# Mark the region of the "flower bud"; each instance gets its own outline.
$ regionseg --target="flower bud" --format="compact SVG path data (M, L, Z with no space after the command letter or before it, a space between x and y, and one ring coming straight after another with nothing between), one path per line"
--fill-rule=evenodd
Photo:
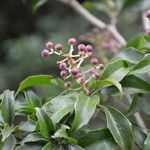
M66 70L62 70L60 73L60 76L65 78L68 74Z
M76 76L79 72L79 69L77 68L72 68L71 70L71 74L72 76Z
M46 43L46 48L48 49L52 48L54 44L53 43L49 41L49 42Z
M60 63L59 64L59 68L63 70L67 68L67 64L64 62Z
M77 80L77 83L83 85L85 83L85 79L83 77L79 77Z
M93 73L93 78L96 80L100 78L100 74L99 73L95 71L94 75Z
M63 50L65 48L60 44L59 43L55 45L55 49L58 50Z
M77 42L78 41L74 38L70 38L68 41L68 44L71 45L75 45Z
M41 53L41 55L45 58L49 56L49 51L46 49L44 49Z
M78 51L85 52L86 46L84 44L80 44L79 46L78 44Z
M150 9L145 12L145 16L148 18L150 18Z
M65 89L66 88L69 88L71 85L72 84L71 81L66 81L64 84Z
M91 45L87 45L85 49L87 53L88 52L93 52L93 47Z
M90 62L92 65L96 65L100 63L99 62L97 58L92 58Z
M103 64L99 64L98 67L101 71L102 70L104 69L104 65Z

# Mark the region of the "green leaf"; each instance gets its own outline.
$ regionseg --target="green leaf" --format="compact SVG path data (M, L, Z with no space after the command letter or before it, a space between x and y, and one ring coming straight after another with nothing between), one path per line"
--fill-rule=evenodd
M17 90L16 95L20 92L27 88L35 85L50 84L51 80L50 81L51 77L50 75L38 75L36 76L30 76L21 82Z
M6 124L2 131L2 141L3 143L6 139L7 138L11 135L10 134L14 131L14 127L12 126L10 126Z
M116 142L117 143L118 143L122 150L132 150L133 141L132 126L129 120L120 112L114 108L112 107L104 107L105 112L107 121L107 125L110 130L110 131L112 134Z
M123 60L117 60L117 61L110 63L106 66L102 74L101 79L102 80L109 78L110 78L119 82L120 82L129 71L128 66Z
M113 139L112 134L110 132L109 129L106 128L103 128L103 129L97 129L92 131L90 131L84 135L84 136L78 139L78 143L82 147L86 149L92 149L93 148L93 150L102 150L102 148L104 145L107 145L105 146L106 150L110 150L110 149L108 149L108 148L111 148L110 146L112 146L112 149L114 149L113 147L116 145ZM111 143L113 143L113 144L109 144L110 141L113 141ZM93 146L97 148L93 148ZM108 148L106 148L107 146ZM114 146L111 145L114 145Z
M33 11L37 11L36 10L47 2L49 1L47 0L35 0L37 1L33 0L32 1L32 3Z
M150 148L150 133L148 133L148 135L145 141L144 142L144 150L149 150Z
M97 96L89 97L82 93L81 92L78 96L78 98L75 104L75 116L72 127L72 132L81 128L88 123L95 111L97 103L99 102L99 97Z
M68 150L85 150L83 148L78 145L76 145L72 144L74 145L69 145L68 148Z
M5 141L3 145L3 146L2 150L14 150L16 144L16 140L14 135L10 135Z
M104 87L108 86L113 85L116 87L117 87L121 94L123 94L123 92L122 87L120 83L113 79L108 79L104 80L99 80L97 83L99 87L100 85L101 89L104 85Z
M73 138L68 136L67 132L68 131L66 130L71 128L65 125L62 125L62 127L56 131L54 135L51 137L55 139L58 138L62 138L66 139L68 144L77 144L77 140Z
M16 148L15 150L41 150L43 146L43 144L41 143L26 143L28 144L24 144Z
M37 107L41 106L41 101L37 95L31 90L27 90L24 92L27 102L28 100L29 104L33 106L33 107Z
M139 63L134 66L130 72L130 73L134 74L139 73L137 74L142 74L150 72L150 54L149 54L145 55L145 56Z
M150 93L150 84L142 78L140 77L135 76L137 75L129 75L125 77L121 82L122 88L123 86L124 93L132 94L135 93Z
M3 119L5 123L9 124L11 126L13 122L15 114L14 105L15 100L14 97L14 93L13 91L5 90L4 93L3 99L1 105L1 114Z
M44 150L54 150L53 145L51 142L49 142L41 149Z
M38 108L36 108L36 115L38 119L38 122L40 127L40 131L42 135L46 138L49 138L49 135L53 134L55 130L55 129L53 125L52 121L48 114L42 109Z
M47 139L46 139L41 135L43 134L39 133L35 132L36 133L32 133L26 136L21 142L22 143L34 142L41 141L45 141L45 142L49 140Z
M120 59L132 64L136 64L142 60L144 56L144 54L133 48L126 48L128 49L124 49L116 55L114 59L117 60L115 59Z

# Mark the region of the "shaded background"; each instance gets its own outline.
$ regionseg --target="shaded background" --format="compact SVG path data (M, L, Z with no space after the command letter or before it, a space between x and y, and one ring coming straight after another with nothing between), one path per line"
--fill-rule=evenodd
M62 4L56 0L50 0L42 6L35 12L32 11L32 5L30 0L26 2L19 0L6 0L1 2L0 9L0 94L5 88L15 90L20 81L30 75L35 74L51 74L57 76L59 73L55 58L51 57L47 59L43 59L40 54L41 50L44 48L45 44L48 40L54 41L55 43L60 42L67 48L67 39L72 36L79 39L80 36L89 33L92 29L94 27L81 17L73 10L65 5ZM131 7L125 11L120 14L119 18L118 27L122 34L126 39L130 39L136 35L142 33L143 31L141 16L141 10L146 6L142 5L139 5L141 9L137 9L137 6ZM108 18L102 12L97 9L89 8L90 11L107 22ZM83 3L83 0L79 1ZM95 51L95 55L96 53L99 51Z

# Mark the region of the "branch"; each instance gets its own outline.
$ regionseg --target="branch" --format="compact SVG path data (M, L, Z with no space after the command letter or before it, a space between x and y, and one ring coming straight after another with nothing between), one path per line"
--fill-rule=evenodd
M126 41L117 30L114 26L105 24L105 23L98 18L93 15L83 7L82 6L77 0L58 0L61 2L70 6L75 10L88 21L95 26L101 29L106 29L110 32L111 32L114 37L119 41L122 46L125 46L126 45Z

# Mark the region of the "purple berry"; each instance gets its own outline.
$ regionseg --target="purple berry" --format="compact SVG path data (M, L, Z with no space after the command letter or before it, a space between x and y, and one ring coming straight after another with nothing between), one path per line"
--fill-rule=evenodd
M79 46L78 44L78 50L82 52L85 52L86 46L84 44L80 44Z
M75 68L71 69L71 74L72 76L76 76L79 72L79 69L78 68Z
M59 43L55 45L55 49L58 50L63 50L65 48L60 44Z
M83 85L85 83L85 79L83 77L79 77L77 80L77 83Z
M68 74L66 70L62 70L60 73L61 78L62 77L66 77Z
M92 58L90 62L92 65L98 65L99 63L98 59L96 58Z
M93 75L93 78L96 80L100 78L100 74L97 72L96 71Z
M49 42L46 43L46 48L48 49L52 48L54 44L53 43L49 41Z
M47 58L49 55L49 51L46 49L44 49L41 53L41 55L45 58Z
M101 71L102 70L104 69L104 65L103 64L99 64L98 67Z
M71 45L75 45L77 42L78 41L74 38L70 38L68 41L68 44Z
M145 16L148 18L150 18L150 9L146 11Z
M69 88L71 85L72 84L71 81L66 81L64 84L65 89L66 88Z
M59 68L63 70L66 69L67 65L65 62L63 62L59 64Z
M88 72L89 75L93 75L95 72L95 70L94 69L90 69Z
M91 45L87 45L85 49L87 53L88 52L93 52L93 47Z

